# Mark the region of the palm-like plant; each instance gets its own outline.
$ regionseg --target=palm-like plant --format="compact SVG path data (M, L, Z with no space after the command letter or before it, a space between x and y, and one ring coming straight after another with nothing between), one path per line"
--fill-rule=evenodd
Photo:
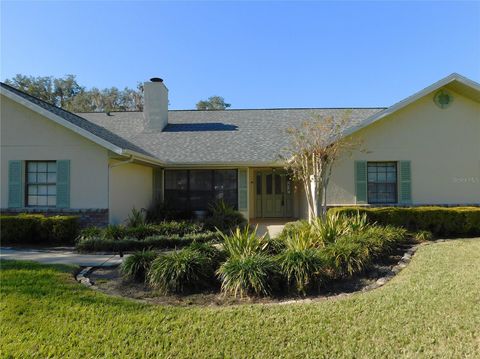
M120 268L122 274L126 277L130 279L136 279L141 281L145 281L145 277L149 270L152 262L159 255L155 252L150 250L145 250L143 251L138 251L125 258Z
M318 250L311 248L306 248L302 249L287 249L284 253L280 255L278 259L282 274L286 277L289 286L294 288L295 291L300 294L305 295L309 289L313 288L316 284L317 288L320 283L321 277L324 271L324 262Z
M247 256L260 253L265 251L268 245L268 242L266 238L266 233L262 236L257 236L258 225L252 230L248 226L243 229L238 228L229 235L223 233L219 231L219 235L223 240L223 247L229 256Z
M267 255L258 253L251 253L244 255L235 255L228 258L226 262L221 265L217 272L222 283L221 288L223 293L231 294L236 297L243 297L251 294L256 295L268 295L271 291L271 283L277 272L277 267L273 258Z
M149 282L152 287L157 288L162 294L175 293L183 293L192 290L199 289L208 285L212 279L213 275L213 270L210 259L203 253L197 250L185 249L180 251L176 251L162 255L153 261L148 274Z

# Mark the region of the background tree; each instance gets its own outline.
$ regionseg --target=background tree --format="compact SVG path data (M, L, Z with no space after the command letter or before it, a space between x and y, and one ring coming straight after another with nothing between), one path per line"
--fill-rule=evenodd
M327 189L331 175L333 166L340 158L344 157L360 146L360 141L349 136L345 136L346 130L350 127L351 123L348 115L339 120L332 117L325 118L317 116L310 121L306 121L296 128L292 128L287 131L290 137L290 147L286 149L284 158L286 162L285 168L291 172L294 179L302 183L304 188L307 201L310 221L317 217L325 217L327 209Z
M73 112L98 112L121 111L143 111L143 89L140 83L135 90L127 87L123 90L113 87L101 90L94 87L89 90L77 83L75 75L67 75L60 78L56 78L52 76L36 77L17 74L16 76L4 82L9 85L52 104Z
M231 104L225 102L224 98L220 96L211 96L207 100L203 100L199 101L196 105L196 109L199 110L224 110L232 106L231 105Z

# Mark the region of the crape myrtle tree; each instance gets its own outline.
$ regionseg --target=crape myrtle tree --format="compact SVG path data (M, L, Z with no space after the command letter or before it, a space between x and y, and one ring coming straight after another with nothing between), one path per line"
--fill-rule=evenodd
M339 159L348 155L355 149L359 149L361 141L346 134L346 130L352 125L348 112L343 118L312 116L311 120L305 121L298 127L288 129L289 140L289 146L282 157L286 163L285 167L291 174L294 180L302 183L307 200L309 217L310 222L317 217L325 218L327 210L327 189L334 165Z

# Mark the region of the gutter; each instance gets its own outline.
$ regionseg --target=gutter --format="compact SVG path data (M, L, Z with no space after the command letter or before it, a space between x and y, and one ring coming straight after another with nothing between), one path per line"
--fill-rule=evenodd
M128 164L133 162L134 160L134 156L132 155L131 154L129 160L118 162L119 163L109 164L109 168L112 168Z

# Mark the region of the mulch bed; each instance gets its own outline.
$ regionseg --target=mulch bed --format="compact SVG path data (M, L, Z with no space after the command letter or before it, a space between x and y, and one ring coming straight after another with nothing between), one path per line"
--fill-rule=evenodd
M386 258L376 263L365 273L343 280L336 281L323 288L322 293L305 297L289 295L263 298L235 298L223 295L217 290L215 291L181 295L162 295L145 284L123 279L117 267L98 268L90 272L88 276L92 284L91 288L107 294L154 304L184 306L196 305L203 306L226 306L244 304L286 304L296 302L308 302L332 299L349 295L354 293L373 289L382 285L395 274L399 272L396 269L402 261L403 256L407 253L412 253L417 246L413 243L400 246Z

